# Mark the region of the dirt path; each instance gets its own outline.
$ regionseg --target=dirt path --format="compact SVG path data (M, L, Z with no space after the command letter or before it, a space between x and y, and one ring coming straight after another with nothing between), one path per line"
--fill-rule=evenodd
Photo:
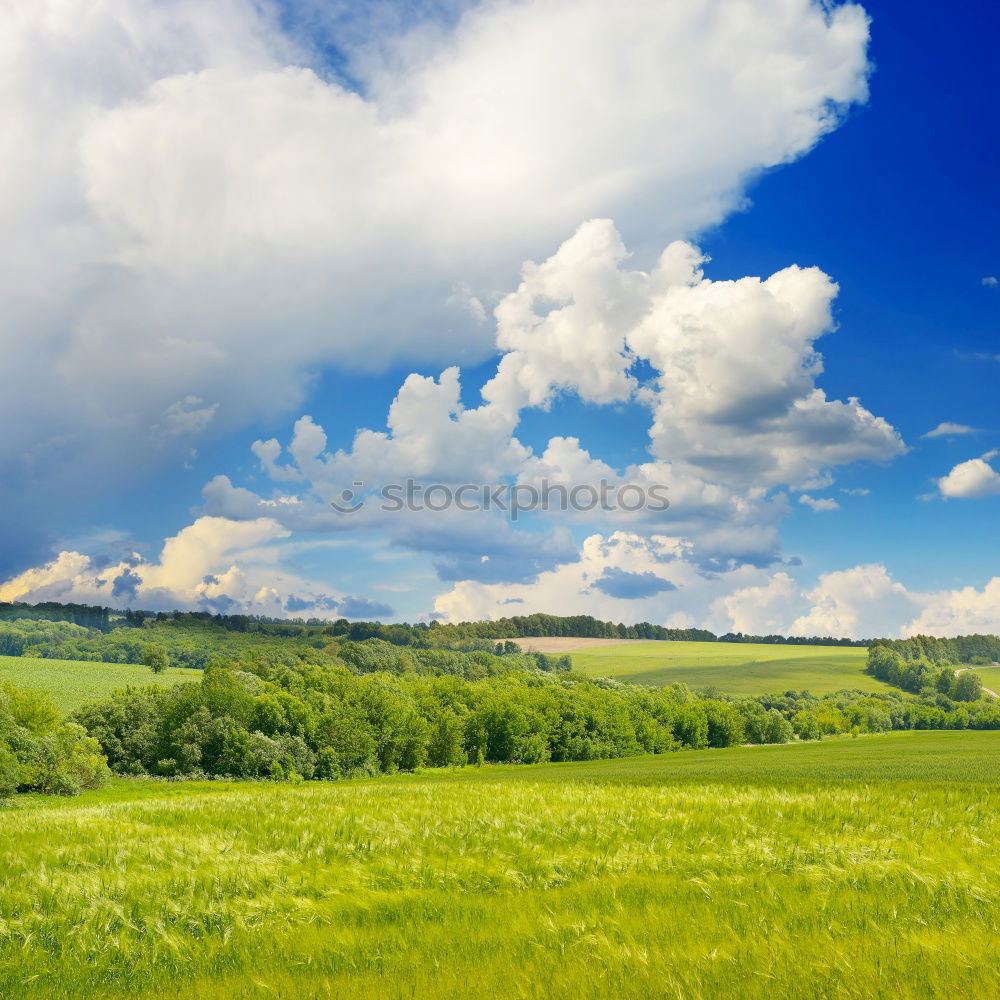
M1000 699L1000 694L984 686L982 688L983 692L996 699ZM955 670L956 676L969 670L974 670L974 668L967 667ZM992 665L998 665L997 663Z

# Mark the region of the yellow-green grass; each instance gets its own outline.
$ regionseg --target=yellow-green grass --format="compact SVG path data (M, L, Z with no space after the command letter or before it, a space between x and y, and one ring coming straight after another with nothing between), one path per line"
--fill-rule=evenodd
M673 641L650 642L580 649L570 653L573 666L586 674L657 686L683 682L694 688L714 686L730 694L753 695L794 690L822 694L848 689L880 691L891 690L888 685L864 673L868 650L856 647L800 646Z
M984 686L996 692L1000 692L1000 666L975 666L967 668L979 675Z
M642 998L993 997L1000 949L1000 794L1000 733L903 733L809 745L683 753L631 761L477 769L324 785L122 782L75 800L20 799L0 809L0 995L26 1000L286 998Z
M173 668L155 675L149 667L142 665L20 657L0 656L0 682L9 682L20 688L28 688L47 692L61 711L69 713L84 703L102 698L125 686L157 684L165 686L199 678L201 671Z

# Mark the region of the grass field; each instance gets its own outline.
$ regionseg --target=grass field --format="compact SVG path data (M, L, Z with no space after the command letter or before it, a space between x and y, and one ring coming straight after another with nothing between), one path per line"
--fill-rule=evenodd
M22 688L29 688L49 693L60 710L68 713L88 701L99 699L125 686L159 684L164 686L199 678L200 671L172 668L160 674L154 674L147 666L131 664L114 664L86 661L73 661L37 658L0 656L0 682L5 681Z
M1000 733L934 732L834 740L820 744L694 752L625 761L491 768L329 784L271 785L122 782L73 801L24 797L0 808L0 994L25 1000L287 998L656 998L992 997L1000 948L1000 794Z
M984 686L994 692L1000 693L1000 666L992 666L986 667L977 666L968 668L979 675Z
M878 691L891 690L888 685L864 673L868 649L854 647L800 646L672 641L652 641L631 644L581 649L570 652L573 667L593 676L611 677L632 682L660 686L678 682L697 688L711 685L731 694L757 695L792 690L807 690L814 694L824 694L847 688Z

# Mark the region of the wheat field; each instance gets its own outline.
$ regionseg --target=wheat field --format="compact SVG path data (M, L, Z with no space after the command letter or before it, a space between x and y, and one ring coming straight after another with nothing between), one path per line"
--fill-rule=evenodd
M1000 733L933 732L835 740L821 744L680 753L631 761L487 768L326 784L259 784L123 781L71 801L22 797L0 808L2 891L0 906L0 995L25 1000L109 998L234 998L737 997L760 998L993 996L1000 948L1000 870L997 865Z
M155 685L165 686L200 679L201 671L174 667L157 674L148 667L140 664L112 663L27 657L0 656L0 682L6 681L17 687L42 691L48 694L59 709L67 714L87 702L102 699L119 689L132 685Z

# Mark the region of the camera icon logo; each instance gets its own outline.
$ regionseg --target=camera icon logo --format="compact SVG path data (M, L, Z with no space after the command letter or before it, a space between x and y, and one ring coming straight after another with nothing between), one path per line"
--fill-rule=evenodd
M354 489L345 488L340 494L339 500L335 499L330 502L330 506L342 514L350 514L355 513L361 509L365 503L364 499L358 499ZM359 481L355 481L352 487L359 488L365 486L364 482Z

